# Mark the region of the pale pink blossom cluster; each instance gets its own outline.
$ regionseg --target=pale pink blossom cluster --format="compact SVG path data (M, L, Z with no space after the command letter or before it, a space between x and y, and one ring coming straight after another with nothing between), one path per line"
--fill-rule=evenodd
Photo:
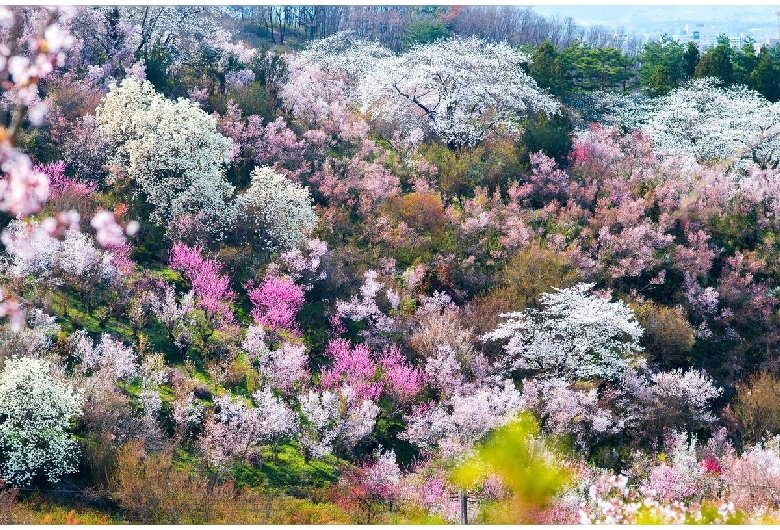
M245 402L230 395L221 396L214 399L216 410L213 416L206 422L203 435L199 438L198 445L211 465L219 467L236 458L246 458L249 454L250 449L256 446L270 443L285 436L290 436L295 432L296 426L293 414L280 399L276 397L267 389L260 389L251 396L256 406L249 408Z
M309 361L305 345L286 342L281 347L271 351L265 342L266 337L263 326L248 326L242 345L242 349L247 352L251 363L259 369L261 377L267 382L270 387L287 392L297 383L306 380L309 375L307 366Z
M77 331L70 338L74 353L80 360L79 368L84 372L95 371L108 371L115 380L131 380L139 374L139 367L136 354L132 347L127 346L118 340L105 333L101 335L100 342L94 343L84 331Z
M372 269L364 273L364 280L359 290L361 294L352 296L349 301L338 300L336 304L338 318L347 318L353 321L365 321L368 325L368 329L360 333L370 342L381 342L381 334L393 331L395 324L394 319L383 312L379 307L376 299L381 290L385 287L385 283L377 281L378 273Z
M300 406L301 420L299 425L300 435L299 441L310 456L321 457L334 452L342 454L350 450L362 439L372 433L380 408L372 401L358 398L355 391L350 386L344 385L337 389L318 392L311 390L298 396Z

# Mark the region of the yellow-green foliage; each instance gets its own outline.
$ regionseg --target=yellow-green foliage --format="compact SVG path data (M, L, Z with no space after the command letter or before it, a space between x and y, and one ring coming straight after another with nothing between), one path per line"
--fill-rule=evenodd
M512 523L530 522L527 517L550 505L551 500L571 481L570 473L557 462L562 460L553 460L555 453L539 436L539 424L531 414L521 414L516 420L494 432L485 443L480 446L472 457L452 472L451 479L458 486L468 489L480 483L490 476L498 476L510 494L508 498L495 504L492 510L498 520L485 522Z
M768 433L773 434L780 433L780 379L767 372L763 372L754 376L747 382L736 383L736 398L733 405L733 411L739 426L744 434L745 441L749 443L756 443Z
M539 297L542 293L550 292L551 287L560 288L566 288L574 284L581 279L574 266L566 254L545 248L540 245L531 245L521 250L511 258L502 272L500 280L500 293L507 301L514 311L521 311L530 306L535 306Z
M663 306L651 301L631 305L638 321L645 331L642 341L646 354L661 365L664 369L676 368L686 363L686 356L693 348L695 341L693 330L687 320L676 309Z

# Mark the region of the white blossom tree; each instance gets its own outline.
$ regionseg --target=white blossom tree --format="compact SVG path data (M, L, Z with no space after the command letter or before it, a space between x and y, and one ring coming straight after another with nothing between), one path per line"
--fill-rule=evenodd
M308 188L302 186L277 173L271 167L261 167L253 169L251 186L238 196L235 202L238 217L242 225L247 225L251 240L259 242L265 249L274 250L289 251L306 238L317 225L317 218L313 209L311 196Z
M522 396L517 390L511 380L505 380L499 385L484 386L463 394L458 393L431 407L423 406L405 418L408 423L407 430L400 436L424 449L438 448L441 456L455 456L465 452L482 439L491 431L511 421L525 406Z
M81 413L83 393L53 376L51 364L43 359L25 358L7 359L0 375L0 478L12 486L26 486L37 476L44 476L51 482L57 482L62 475L76 471L74 459L79 447L67 432L71 419Z
M648 416L663 425L667 425L677 428L695 429L709 426L717 419L711 409L711 402L722 394L722 388L715 386L712 379L703 372L691 368L684 372L680 369L664 372L655 373L650 377L655 386L650 386L651 394L645 409Z
M151 83L128 77L118 86L113 86L96 112L100 132L115 149L109 161L116 180L129 180L152 206L151 221L164 225L186 214L204 213L211 231L217 231L232 220L232 214L225 202L234 192L234 187L224 178L224 170L231 157L232 141L217 132L215 118L207 114L194 103L184 99L170 101L155 91Z
M228 461L238 458L246 458L250 449L258 445L275 442L285 436L292 435L296 429L295 417L290 409L268 389L264 388L255 392L252 397L256 404L256 407L247 407L246 403L229 395L217 397L214 401L217 406L217 410L213 417L206 423L204 434L199 441L199 445L207 460L213 465L221 466Z
M299 396L301 418L299 430L300 441L305 451L306 456L322 457L339 449L348 450L372 431L379 413L379 408L373 401L357 399L355 390L347 384L338 389L319 392L312 390Z
M521 65L529 60L526 55L503 43L491 43L474 37L456 38L416 47L399 57L378 44L363 40L347 31L316 42L290 61L291 78L281 95L296 115L315 123L322 116L334 117L334 107L328 100L342 98L373 118L398 123L404 134L428 132L454 147L477 144L493 128L518 129L518 122L532 112L554 112L558 109L554 100L541 92L532 78L526 75ZM306 90L313 82L318 85Z
M113 380L130 380L138 375L139 368L136 354L132 347L126 346L120 341L105 333L101 335L100 343L95 344L82 329L72 335L70 339L73 346L74 353L81 361L79 367L82 372L95 372L99 370L108 373Z
M613 302L590 292L595 284L580 283L572 287L542 294L540 298L543 310L532 309L502 315L506 320L493 331L484 335L483 340L508 340L504 347L505 355L501 362L506 370L523 370L545 379L559 378L567 381L601 379L616 380L630 368L631 359L643 349L639 342L644 330L636 321L633 311L622 301Z
M373 117L399 123L406 134L416 129L431 133L453 147L476 144L492 129L502 127L508 130L518 130L518 121L531 113L540 112L553 113L558 109L554 100L540 91L535 81L522 70L521 64L528 61L528 57L507 44L486 42L475 37L456 38L416 47L406 54L376 61L374 70L364 76L359 90L362 109Z
M649 135L652 139L656 153L662 156L690 156L702 161L715 161L726 160L748 164L753 163L774 168L780 163L780 104L770 102L758 93L740 85L725 87L718 86L718 80L711 78L692 80L688 85L678 88L666 96L637 105L619 105L613 110L618 122L630 128L638 128Z

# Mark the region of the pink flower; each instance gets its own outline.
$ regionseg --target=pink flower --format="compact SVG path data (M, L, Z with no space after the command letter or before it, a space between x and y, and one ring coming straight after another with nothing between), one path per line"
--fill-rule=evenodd
M247 293L253 305L251 314L257 323L266 326L274 331L281 329L297 333L298 327L296 320L297 315L304 303L304 293L302 288L289 279L270 276L258 287L254 288L251 284L247 284Z

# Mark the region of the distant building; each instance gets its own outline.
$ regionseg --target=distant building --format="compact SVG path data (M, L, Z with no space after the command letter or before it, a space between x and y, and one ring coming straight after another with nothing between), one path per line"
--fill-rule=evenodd
M750 28L747 33L741 33L737 36L731 34L722 26L704 22L692 22L684 25L682 29L671 35L672 39L680 43L694 42L702 50L716 45L718 37L724 34L729 35L729 42L732 48L740 48L752 39L757 51L764 45L772 45L779 42L780 29L771 26L763 28ZM778 18L780 21L780 11L778 11Z
M682 29L672 35L672 39L683 44L689 42L693 42L701 49L713 46L716 42L719 35L723 32L721 27L712 24L701 22L693 22L684 24Z

